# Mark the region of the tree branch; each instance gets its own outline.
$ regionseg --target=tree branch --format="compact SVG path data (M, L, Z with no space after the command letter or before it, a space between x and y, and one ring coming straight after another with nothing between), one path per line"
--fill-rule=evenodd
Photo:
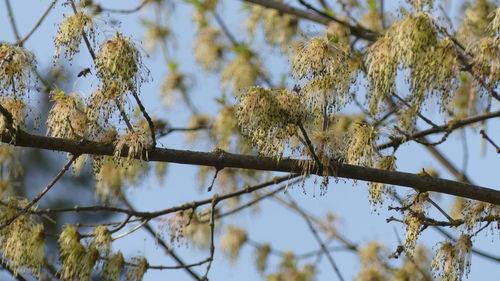
M75 154L71 156L71 157L68 161L55 177L37 196L22 209L14 216L1 225L0 226L0 230L9 225L20 216L25 213L37 202L45 195L62 176L69 168L74 161L78 158L79 154Z
M500 191L475 185L410 173L384 170L334 162L337 177L389 184L410 187L422 191L433 191L467 198L500 205ZM148 161L166 162L217 167L249 169L293 173L303 173L304 162L312 160L294 159L282 159L278 162L275 158L257 156L234 154L222 151L214 152L202 152L162 148L158 148L154 152L150 152L146 158L146 151L141 155L133 155L137 159L148 159ZM76 154L114 155L114 146L110 144L105 144L93 142L82 143L77 141L29 134L22 130L18 130L14 145L19 146L70 152ZM2 142L10 144L14 139L7 132L0 134ZM312 174L318 174L318 168L313 160L310 165ZM120 156L128 157L128 147L123 147ZM500 116L500 111L495 113Z

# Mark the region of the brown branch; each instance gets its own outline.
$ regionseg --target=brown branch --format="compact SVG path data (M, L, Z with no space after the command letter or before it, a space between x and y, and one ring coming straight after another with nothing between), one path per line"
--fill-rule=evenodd
M180 266L192 277L197 281L201 281L202 280L199 275L195 272L189 267L186 267L186 263L174 252L174 250L169 247L164 240L159 237L158 237L156 232L149 223L146 223L144 227L155 239L158 244L165 249L166 253L175 260L178 264ZM122 195L120 199L130 210L135 212L135 211L134 207L130 204L123 194Z
M384 170L334 162L337 177L389 184L410 187L422 191L433 191L467 198L500 205L500 191L475 185L410 173ZM159 148L147 155L145 150L142 155L133 155L138 159L146 159L150 161L166 162L217 167L249 169L293 173L303 173L305 162L312 160L290 159L282 159L278 162L275 158L257 156L234 154L222 151L214 152L202 152L161 148ZM22 130L18 130L15 141L15 146L29 147L69 152L76 154L114 155L114 145L91 142L84 143L76 141L29 134ZM11 143L13 138L5 132L0 135L2 143ZM318 169L313 160L310 164L312 174L318 174ZM128 147L123 147L120 156L128 157ZM462 127L465 122L461 121ZM500 111L495 114L500 115Z
M151 3L154 1L147 0L143 0L138 6L132 9L118 9L106 8L100 7L101 10L105 12L114 13L118 13L127 14L136 12L143 8L146 4Z
M295 209L303 218L306 222L308 227L320 246L322 250L322 251L326 256L331 265L340 281L344 281L344 279L337 265L333 259L333 258L325 245L321 239L310 218L303 212L301 208L299 208L297 204L292 200L290 196L288 196L293 209Z
M370 41L374 41L378 38L378 34L367 30L361 27L351 25L348 23L334 17L328 16L327 18L324 14L311 13L279 2L267 0L240 0L242 1L251 3L263 6L268 8L275 9L283 13L293 15L297 17L309 20L323 25L328 25L331 21L341 24L350 29L351 34L357 37Z
M52 9L57 2L59 0L53 0L52 2L46 10L41 17L33 27L28 33L28 34L23 37L23 38L18 40L14 45L17 45L22 46L26 40L28 40L31 36L39 27L43 21Z
M71 157L64 166L49 184L30 202L14 216L1 225L0 226L0 230L9 225L14 221L20 216L25 213L37 202L47 193L62 176L69 168L74 161L78 158L79 154L75 154L71 156Z
M0 259L0 266L9 272L12 276L14 278L19 281L28 281L23 276L18 273L20 272L15 272L7 263L4 259Z
M10 0L5 0L6 8L7 6L8 15L12 28L14 34L16 38L17 41L18 39L19 41L20 37L15 20L14 18L12 9L10 4Z
M500 111L493 112L482 114L474 116L453 122L449 122L452 124L448 124L428 129L414 133L409 136L404 140L401 138L396 138L386 143L378 145L376 149L380 150L396 146L408 141L415 139L417 139L433 134L451 131L465 126L474 123L486 120L493 118L500 117Z
M210 270L214 258L215 250L214 240L215 224L215 209L216 205L219 201L217 197L215 195L213 200L212 201L211 208L210 223L209 221L210 231L210 254L208 259L208 264L206 268L206 272L202 278L203 281L208 281L208 274Z

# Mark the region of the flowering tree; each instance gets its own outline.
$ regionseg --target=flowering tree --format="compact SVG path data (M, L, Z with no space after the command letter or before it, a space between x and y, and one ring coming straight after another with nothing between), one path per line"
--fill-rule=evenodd
M234 262L245 244L255 248L255 268L269 280L314 280L319 272L313 258L325 257L335 278L345 280L342 267L330 245L334 242L361 258L356 280L460 280L469 274L472 253L497 262L499 258L473 246L479 233L488 228L498 235L500 191L471 183L465 168L460 170L435 147L457 146L449 136L459 131L465 141L467 132L500 152L496 138L485 129L488 121L500 116L500 112L492 110L500 100L497 90L500 79L500 9L491 1L482 0L461 2L460 21L452 21L445 5L439 1L410 1L396 4L391 1L282 1L260 0L228 1L206 0L177 1L143 0L134 8L108 7L106 1L52 1L28 33L20 34L11 1L4 1L15 40L0 44L0 106L1 158L0 246L2 267L19 280L26 280L22 275L61 280L87 280L94 276L104 280L141 280L146 272L160 270L166 275L178 268L195 280L207 280L218 248ZM330 182L345 179L368 182L369 203L376 212L385 204L394 215L386 220L404 226L406 237L388 252L380 242L366 241L360 245L350 242L335 226L335 217L348 214L327 214L324 219L314 216L285 191L294 186L318 185L322 196L328 192ZM276 250L272 245L251 240L247 229L230 225L238 215L265 200L273 200L304 219L318 246L305 254ZM202 199L150 211L136 207L123 188L139 184L152 166L160 179L166 174L166 163L198 165ZM183 64L175 55L175 31L181 27L169 19L177 8L191 11L194 34L192 54L201 69L220 79L220 88L209 92L218 110L214 115L201 113L193 99L193 80L202 81L208 76L181 71ZM61 151L69 155L62 168L37 195L23 198L15 184L29 176L28 164L20 164L29 154L24 150ZM183 127L176 127L147 109L143 87L152 79L146 56L159 50L164 68L167 72L159 88L167 112L172 104L189 112L191 120ZM77 197L63 197L66 206L51 206L42 200L72 167L75 182L80 174L93 175L95 202L88 205ZM41 72L36 51L24 47L49 14L63 11L52 43L55 47L51 72ZM126 257L111 245L141 229L149 234L176 264L159 264L147 256ZM442 179L431 168L414 174L396 170L397 155L405 143L428 150L455 179ZM144 44L108 19L114 15L122 15L124 19L142 18ZM173 247L186 243L204 248L206 257L188 263ZM444 235L432 252L418 243L418 238L432 227ZM184 149L170 149L162 143L162 139L177 132L185 133ZM237 17L225 12L227 4L239 6L245 31L225 23ZM63 68L79 52L88 56L85 69ZM48 95L49 112L45 113L30 102L37 93ZM265 61L266 52L282 58L286 71ZM85 90L63 79L72 72L79 81L91 81ZM453 204L448 212L435 194L453 195ZM267 262L270 255L279 257L279 265L270 268ZM432 104L437 103L438 112L426 117ZM77 222L60 213L78 217ZM185 150L193 145L201 151Z

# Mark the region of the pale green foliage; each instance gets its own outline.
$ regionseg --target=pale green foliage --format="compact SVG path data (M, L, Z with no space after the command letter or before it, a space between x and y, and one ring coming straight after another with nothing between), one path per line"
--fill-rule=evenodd
M315 280L315 276L317 272L315 266L311 264L306 264L300 268L297 267L297 262L292 252L287 251L289 252L285 252L280 263L279 268L277 273L269 274L267 280L270 281L311 281Z
M370 242L363 246L358 252L359 257L361 261L361 269L354 280L359 281L381 281L390 279L391 273L385 265L384 257L387 256L387 252L385 248L380 243L376 242Z
M122 254L119 250L118 253L115 254L109 257L105 262L103 266L103 279L109 281L118 281L120 276L120 272L121 272L124 265L124 259Z
M72 61L74 54L79 51L81 41L83 37L84 32L89 36L93 37L94 33L94 28L92 20L89 16L83 13L77 13L72 15L66 16L63 22L59 26L55 40L55 45L54 64L57 65L62 47L65 47L65 56L71 61Z
M500 77L500 52L499 41L494 39L490 37L484 37L471 45L470 51L474 53L474 71L478 77L485 80L486 84L494 89L499 83Z
M477 114L479 111L478 101L481 101L478 97L479 93L477 87L474 85L472 76L461 72L460 77L460 86L455 90L452 101L448 105L448 110L454 114L458 118L464 118L473 115Z
M219 68L221 60L223 59L223 54L226 48L221 39L220 32L216 29L212 27L207 27L200 30L197 34L194 44L194 55L197 62L207 71Z
M122 150L128 146L128 151L127 162L136 157L143 158L143 153L145 153L145 159L149 158L148 157L147 150L151 143L151 136L148 130L141 127L135 127L135 131L133 132L128 131L124 134L118 137L117 141L115 143L115 150L113 159L117 163L121 163L121 154Z
M208 127L211 121L211 119L209 115L203 114L199 114L201 115L193 115L187 125L187 128ZM200 130L197 130L193 131L187 131L185 134L185 140L192 145L201 137L203 136L203 132L198 131Z
M87 250L80 242L80 235L75 227L69 225L65 225L58 239L60 254L60 260L62 264L61 269L61 277L68 280L90 280L91 275L99 254L95 247L91 247Z
M112 239L111 234L107 228L107 227L103 226L99 226L94 229L94 230L92 234L94 235L91 241L91 245L98 250L101 255L107 256L109 255Z
M148 268L148 263L145 257L135 257L131 259L133 260L132 261L138 263L134 266L132 266L128 268L126 275L127 280L130 281L141 281L144 275Z
M440 277L442 281L449 281L462 280L463 275L467 276L470 271L471 255L472 242L470 236L464 234L459 237L455 243L447 241L440 243L441 245L436 254L432 263L432 268L436 277Z
M121 187L124 180L121 171L117 165L108 157L102 160L98 159L99 163L94 163L94 171L96 182L96 199L99 199L104 202L106 198L110 198L112 202L115 202L117 197L121 192Z
M13 120L12 126L15 128L19 127L23 127L25 123L25 119L27 118L27 111L28 107L22 100L10 97L0 98L0 103L7 111L11 113ZM6 119L2 114L0 117L0 131L7 129Z
M264 155L271 155L279 158L282 154L284 150L289 137L293 135L297 130L297 125L304 116L303 107L297 96L292 94L287 90L272 90L259 87L253 87L245 93L241 95L237 113L238 123L242 130L242 133L249 137L252 143L258 148L260 153Z
M46 122L47 128L47 135L54 137L73 139L81 138L87 136L88 132L88 119L85 113L85 109L83 106L82 100L74 93L67 95L59 89L51 91L51 97L54 102Z
M494 10L494 5L487 0L479 0L472 3L467 3L466 9L464 13L464 18L458 30L457 35L459 40L465 43L466 46L474 42L485 35L487 33L489 24L490 16Z
M410 2L415 10L420 11L421 11L425 8L427 8L429 10L433 8L433 0L407 0L407 2Z
M187 92L189 88L188 78L186 75L182 74L177 71L176 67L171 67L171 71L165 78L162 84L161 89L161 93L163 97L163 103L166 107L170 107L177 103L175 98L174 93L179 92L183 96L187 96Z
M143 20L143 24L147 27L144 36L144 40L145 46L144 44L145 49L149 52L154 52L157 48L158 44L164 45L167 39L172 36L171 31L167 26L162 26L162 25L145 20Z
M195 28L198 30L207 26L208 25L211 18L213 12L215 12L219 0L193 0L191 1L195 8L193 12L192 18L195 24Z
M247 240L247 233L245 229L233 227L229 225L227 230L221 238L220 247L221 245L222 250L225 254L229 256L231 264L235 262L240 252L240 250L243 245Z
M122 186L127 182L131 184L136 184L142 176L146 174L149 166L138 159L131 159L124 161L120 160L119 162L113 161L114 159L108 156L102 157L94 157L93 170L96 181L96 199L104 202L108 199L111 203L115 203L117 198L120 196Z
M260 273L262 273L266 270L267 263L271 249L269 244L265 244L256 248L254 259L257 269Z
M0 145L0 161L1 167L4 172L3 180L10 180L22 174L24 170L21 162L19 157L22 151L20 148L12 147L14 146Z
M245 90L249 87L254 85L258 77L264 74L263 66L257 56L244 46L235 47L236 57L232 62L228 63L222 73L221 82L221 87L225 90L231 81L232 86L231 90L233 94L237 95Z
M370 114L375 115L381 111L385 95L395 92L395 78L399 68L406 69L406 79L410 88L410 94L408 98L409 108L400 111L401 119L399 126L404 130L411 129L422 104L431 94L439 95L439 99L442 107L448 103L448 93L455 88L458 68L457 56L452 42L447 39L439 40L430 15L422 12L410 15L400 22L393 25L383 38L374 43L369 49L367 56L368 71L367 76L371 89L368 96Z
M408 210L403 220L406 228L406 236L405 240L403 244L406 255L410 258L412 258L415 252L415 248L417 239L422 230L421 228L423 224L422 219L427 211L427 207L426 201L429 195L426 191L423 193L418 193L411 196L404 202L410 205Z
M281 13L275 9L269 9L259 5L253 5L250 9L246 25L252 41L255 36L255 32L259 23L262 25L267 43L273 46L278 45L281 51L286 51L288 46L297 32L298 22L296 18L288 14Z
M342 46L349 46L351 33L349 28L348 28L343 25L336 22L332 21L326 27L323 33L326 38L329 42L336 43ZM345 19L340 18L344 21Z
M220 111L214 122L212 132L216 142L217 147L228 151L231 138L234 134L239 135L238 122L236 115L236 108L233 106L224 106Z
M3 97L9 96L20 97L26 94L33 82L33 69L36 63L35 57L32 53L21 47L9 45L5 43L0 43L0 87L2 90L0 94Z
M464 203L462 212L463 218L465 222L464 228L469 232L474 234L480 228L481 224L480 225L481 220L480 219L485 217L490 216L496 217L500 215L500 206L478 201L473 201L469 200Z
M418 245L412 258L406 258L401 268L395 269L393 280L396 281L406 281L410 280L419 281L424 281L431 280L431 263L430 259L429 250L420 245Z
M12 222L12 223L0 230L0 250L2 253L2 260L8 264L13 269L16 274L19 272L29 272L35 276L39 276L40 270L44 263L44 253L43 249L45 240L43 225L38 223L34 222L30 214L25 213ZM5 204L0 205L0 223L2 225L17 214L27 203L26 201L19 201L13 198L8 198Z
M210 227L208 221L210 217L210 212L198 213L191 210L181 212L177 212L174 216L170 216L162 220L159 231L161 233L166 231L169 235L169 239L170 243L174 243L189 242L200 248L206 248L209 246L210 238Z
M383 201L383 196L387 191L387 186L381 183L369 182L369 199L373 209L375 210L382 205ZM396 160L394 155L389 155L391 156L386 156L379 159L375 165L375 168L380 169L393 171L396 169L395 160Z
M138 86L139 83L143 81L141 74L142 63L140 53L130 39L123 36L117 33L115 39L108 40L101 45L96 60L97 72L98 76L102 79L103 83L107 85L113 81L117 81L119 83L123 83L127 90L131 90Z
M355 77L356 69L351 69L349 65L349 58L348 53L343 47L338 44L330 42L322 38L315 38L307 42L295 42L292 58L292 75L300 81L304 81L302 88L301 94L306 101L308 106L313 110L326 108L330 111L339 108L347 102L351 83Z
M347 145L345 155L346 162L353 165L363 165L369 167L373 167L375 163L380 156L376 152L375 146L378 133L375 128L365 123L357 123L352 126L349 134L347 135L346 140Z

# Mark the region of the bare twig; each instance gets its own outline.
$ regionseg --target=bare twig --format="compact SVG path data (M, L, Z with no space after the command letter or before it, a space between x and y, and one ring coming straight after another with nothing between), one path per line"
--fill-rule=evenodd
M500 153L500 147L486 134L485 130L481 129L480 132L481 136L486 140L493 146L495 147L497 153Z
M1 225L0 224L0 229L2 229L7 226L9 225L20 216L25 213L36 203L47 193L62 176L69 168L79 155L78 154L76 155L72 155L71 157L64 166L55 177L37 196L22 209L14 216Z
M161 238L157 236L156 231L151 227L149 223L146 223L143 228L147 230L156 240L156 241L159 245L165 249L166 253L172 257L178 264L180 266L193 278L198 281L202 280L199 275L190 268L191 267L186 267L186 263L174 252L174 250L169 247ZM123 194L122 194L121 198L120 198L123 203L124 204L132 211L136 211L133 207L128 201Z
M379 35L363 28L357 26L353 26L348 23L341 20L337 18L316 13L312 13L299 9L293 7L276 1L262 0L240 0L242 1L257 4L269 8L275 9L283 13L292 15L315 22L320 24L327 25L333 21L345 26L349 28L352 35L356 36L369 41L375 41Z
M156 146L156 140L155 131L155 127L151 117L150 116L147 112L141 101L138 96L137 92L134 90L131 91L131 92L139 107L139 108L147 122L151 133L152 143L152 149L154 150Z
M125 232L114 237L112 237L112 241L113 241L126 236L130 234L143 227L149 220L143 220L140 224Z
M397 138L391 141L377 146L377 149L380 150L399 145L407 141L424 137L430 135L438 133L451 131L471 124L494 118L500 117L500 111L494 111L496 112L485 113L455 121L441 126L435 127L414 133L409 136L409 139L404 140Z
M208 277L207 277L211 267L213 260L215 252L214 238L215 226L215 208L217 203L219 202L217 197L215 196L212 203L211 208L211 212L210 221L209 226L210 224L210 255L208 259L208 262L205 274L202 278L202 280L207 281L208 281Z
M15 44L16 45L22 46L26 40L28 40L31 36L38 28L57 2L59 0L53 0L52 2L46 10L41 17L33 27L22 39L18 40Z
M143 0L138 6L132 9L117 9L100 7L102 11L112 13L118 13L127 14L136 12L143 8L146 4L154 2L155 1L147 0Z
M15 20L13 14L12 8L11 7L10 0L5 0L6 8L7 6L8 15L11 25L13 32L16 38L16 40L20 40L20 37Z
M298 207L298 206L290 196L288 196L288 199L291 203L294 209L303 217L306 222L308 226L308 227L320 246L323 252L326 256L331 265L340 281L344 281L344 279L337 265L333 259L333 258L325 245L322 240L308 216L304 213L302 209Z

